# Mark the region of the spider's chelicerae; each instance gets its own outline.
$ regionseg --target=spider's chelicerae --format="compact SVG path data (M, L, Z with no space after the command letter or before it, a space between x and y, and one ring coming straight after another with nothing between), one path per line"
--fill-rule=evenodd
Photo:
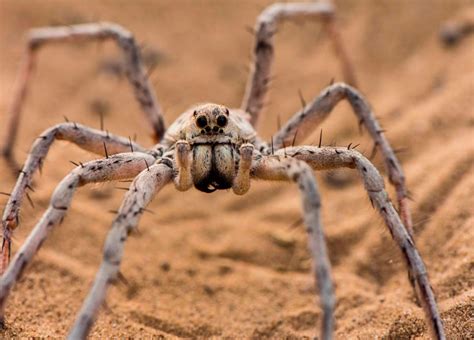
M359 172L372 204L381 216L402 253L408 268L410 281L425 312L433 338L445 339L442 323L424 265L412 237L412 226L404 177L400 164L367 102L355 88L355 78L335 25L334 7L327 3L279 3L266 8L258 18L255 29L254 59L242 107L237 110L210 103L195 106L184 113L166 130L158 102L145 74L139 50L131 33L116 24L104 23L35 29L28 35L28 46L19 77L17 92L14 97L3 155L13 163L12 148L15 140L19 116L37 51L47 43L93 39L110 39L116 42L125 57L127 75L137 99L153 128L157 142L153 148L147 149L128 139L70 122L57 125L45 131L35 142L9 199L2 218L3 234L0 291L0 316L3 322L8 294L51 231L65 216L77 187L91 183L134 178L114 221L105 243L102 263L89 293L70 333L71 338L85 338L89 332L100 307L104 302L108 285L117 278L126 240L155 194L171 181L179 191L185 191L193 187L205 192L228 189L239 195L247 193L252 179L295 182L301 193L305 222L322 311L321 339L331 339L333 334L335 301L330 266L320 218L320 198L313 171L345 167L354 169ZM264 102L274 53L273 39L278 23L287 19L304 19L309 18L320 19L333 43L347 83L333 84L297 113L267 143L260 139L254 129ZM11 234L17 225L21 203L31 186L33 175L45 158L52 143L56 139L69 141L89 151L106 157L79 165L60 182L52 196L50 206L9 264ZM384 181L375 167L361 154L350 147L293 146L312 132L329 114L335 105L343 99L347 100L363 126L368 130L383 158L391 183L396 187L399 216L384 188Z

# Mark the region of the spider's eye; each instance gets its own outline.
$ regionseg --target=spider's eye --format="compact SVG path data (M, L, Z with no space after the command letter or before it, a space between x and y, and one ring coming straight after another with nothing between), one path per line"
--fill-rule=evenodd
M207 126L207 118L204 116L203 115L199 116L196 120L196 125L200 128L205 128L203 127Z
M223 115L219 115L221 116L218 116L217 120L217 124L219 127L223 127L227 125L227 117Z

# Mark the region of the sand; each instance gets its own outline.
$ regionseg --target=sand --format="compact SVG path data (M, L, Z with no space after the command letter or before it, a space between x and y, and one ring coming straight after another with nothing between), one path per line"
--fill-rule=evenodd
M130 336L140 338L308 338L317 333L321 315L315 295L303 227L291 227L300 217L301 209L296 187L289 184L255 183L245 197L237 197L230 192L202 193L193 190L180 194L171 186L163 190L149 207L154 213L143 216L138 233L128 241L122 271L129 283L112 286L91 337ZM453 0L355 1L338 1L342 34L355 65L361 91L368 97L393 146L406 149L400 155L413 199L411 205L415 223L416 242L429 272L449 339L474 338L474 233L473 224L474 188L473 164L474 152L474 35L448 50L441 45L437 35L441 24L466 12L470 1ZM5 1L0 1L0 138L5 134L4 124L27 29L38 26L107 20L119 23L133 31L150 59L159 62L151 78L169 123L181 112L196 102L213 101L233 107L240 106L253 39L246 30L269 1ZM317 174L323 197L323 218L333 269L337 297L336 332L337 339L388 339L429 338L422 310L417 306L400 253L369 202L358 177L351 170ZM53 232L12 293L7 308L7 329L0 332L0 337L65 336L89 288L101 259L101 249L113 216L107 211L117 209L124 194L115 182L80 189L64 223ZM32 142L45 128L62 121L63 117L99 128L99 110L105 112L105 126L112 132L126 136L137 135L138 142L151 146L150 130L124 79L109 72L110 66L121 62L113 43L86 43L74 46L52 46L41 51L31 93L25 107L16 156L23 163ZM258 131L267 139L277 130L277 115L284 121L300 108L299 89L308 102L333 80L341 80L341 74L329 44L318 23L288 23L279 29L271 93ZM56 184L74 167L69 161L85 161L98 158L63 142L56 142L49 155L42 174L35 177L34 209L25 202L21 215L21 225L15 233L14 251L19 247L41 215ZM323 125L325 145L361 144L358 149L368 156L372 147L366 133L361 135L349 106L343 102ZM10 191L15 181L4 160L0 160L0 191ZM320 128L315 126L315 135L306 142L316 141ZM379 156L373 162L383 171ZM7 201L0 197L1 207Z

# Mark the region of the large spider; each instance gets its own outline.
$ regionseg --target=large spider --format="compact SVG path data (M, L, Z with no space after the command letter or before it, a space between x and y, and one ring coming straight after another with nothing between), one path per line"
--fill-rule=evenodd
M59 124L43 132L35 142L9 199L2 218L3 234L0 291L0 316L3 323L7 297L10 291L45 240L50 230L64 219L76 188L91 183L134 178L109 232L104 247L103 260L92 287L70 333L70 338L85 338L89 332L100 307L104 302L108 286L119 276L119 269L127 236L135 229L140 217L156 193L172 181L180 192L194 187L207 193L231 188L238 196L248 192L251 179L295 182L301 192L305 222L322 311L321 339L331 339L333 334L335 301L330 266L320 218L320 196L312 170L324 170L344 167L356 169L360 174L372 205L376 208L401 251L408 267L409 277L425 313L434 338L445 339L442 323L424 265L412 238L412 224L407 202L407 192L403 173L400 164L367 102L354 87L341 83L331 85L290 119L267 143L260 139L254 129L262 108L274 55L273 39L278 23L283 20L311 18L320 19L333 42L347 83L355 86L355 78L335 25L335 11L332 5L325 3L277 3L265 9L258 18L255 30L256 39L252 69L241 109L230 109L224 106L210 103L195 106L184 113L166 130L162 113L145 73L139 50L131 33L117 25L108 23L85 24L63 27L33 29L29 34L27 49L11 111L8 134L2 154L13 163L12 148L15 140L21 106L25 98L28 80L33 68L35 53L47 43L92 39L113 39L125 55L128 77L138 101L152 126L158 143L151 149L147 149L128 139L70 122ZM80 164L63 179L53 193L49 207L9 264L11 234L17 225L21 203L31 185L33 174L42 164L52 143L56 139L69 141L88 151L105 156L101 159ZM400 217L384 188L383 178L369 160L350 147L294 146L295 141L304 139L327 117L337 103L344 99L348 100L359 120L366 128L375 142L375 146L383 155L390 181L395 186Z

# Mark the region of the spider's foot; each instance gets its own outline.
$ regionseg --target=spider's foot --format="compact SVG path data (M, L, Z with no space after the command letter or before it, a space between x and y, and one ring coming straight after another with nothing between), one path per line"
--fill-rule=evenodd
M7 329L7 325L5 320L5 316L4 315L0 315L0 332L1 330L5 330Z

